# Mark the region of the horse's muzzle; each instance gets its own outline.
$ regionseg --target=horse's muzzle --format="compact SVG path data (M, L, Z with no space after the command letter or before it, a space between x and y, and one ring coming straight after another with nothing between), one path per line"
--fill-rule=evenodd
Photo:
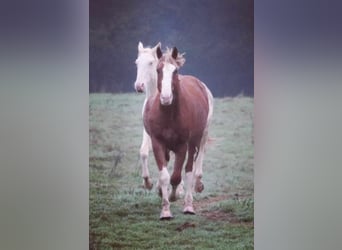
M140 83L142 84L135 84L135 88L138 93L143 93L144 91L144 83Z
M160 96L160 101L162 105L170 105L172 103L173 97L172 95L166 97L164 96Z

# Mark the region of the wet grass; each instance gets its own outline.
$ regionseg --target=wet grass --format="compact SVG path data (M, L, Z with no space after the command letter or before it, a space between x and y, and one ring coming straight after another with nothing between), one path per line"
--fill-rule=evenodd
M89 249L253 249L254 224L253 173L253 155L254 149L252 135L253 99L245 97L215 99L215 106L210 135L214 140L209 147L205 156L203 169L204 173L203 180L205 187L203 193L194 195L194 204L197 215L182 215L182 200L172 203L171 209L175 219L168 221L159 221L161 201L155 190L149 191L142 188L141 168L138 154L142 137L142 124L141 111L144 95L132 94L91 94L89 107L90 113L89 129L90 139L89 179L90 183L89 212L90 216ZM158 175L152 152L149 161L150 174L155 184Z

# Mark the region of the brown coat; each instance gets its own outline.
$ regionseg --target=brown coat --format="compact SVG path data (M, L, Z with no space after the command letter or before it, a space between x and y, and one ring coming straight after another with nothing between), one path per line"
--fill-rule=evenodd
M186 167L186 172L192 171L192 167L195 153L198 152L203 132L206 126L209 109L208 96L205 89L199 80L192 76L183 76L176 73L173 78L173 101L171 105L166 106L160 105L160 92L149 98L146 104L143 118L146 131L151 136L153 149L158 168L161 170L166 164L169 159L168 154L171 149L176 155L174 171L181 171L184 161L186 152L188 152L188 161ZM158 79L159 85L162 79ZM173 182L171 177L171 185Z

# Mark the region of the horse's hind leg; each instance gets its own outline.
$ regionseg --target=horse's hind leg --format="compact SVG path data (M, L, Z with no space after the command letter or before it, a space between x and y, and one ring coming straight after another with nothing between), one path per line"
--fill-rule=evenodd
M202 192L204 189L204 185L201 180L203 175L203 169L202 171L203 164L203 160L205 151L209 136L208 137L209 125L210 125L213 113L214 101L214 99L211 92L210 91L203 82L201 83L205 86L208 97L208 104L209 108L206 127L205 128L203 132L203 135L201 139L198 155L194 164L195 164L194 174L195 180L194 190L197 192Z
M184 206L183 213L188 214L195 214L195 212L193 206L193 198L192 194L193 180L193 171L192 173L193 167L193 163L195 151L196 151L195 148L196 147L190 146L188 152L188 156L187 163L185 168L186 176L186 191L184 201Z
M194 188L195 192L202 192L204 189L204 185L201 180L203 175L203 171L202 169L206 143L208 139L208 130L206 129L203 134L200 145L198 154L196 159L194 163L195 164L194 173L195 180L195 184Z
M198 154L198 156L195 162L195 168L194 175L195 179L194 188L195 192L200 193L204 190L204 185L201 180L202 180L203 172L202 168L203 164L204 149L201 148Z
M143 132L143 139L140 150L140 156L142 167L142 176L144 180L144 187L149 190L151 190L153 186L153 184L150 177L148 166L148 158L151 145L151 141L150 137L144 129Z

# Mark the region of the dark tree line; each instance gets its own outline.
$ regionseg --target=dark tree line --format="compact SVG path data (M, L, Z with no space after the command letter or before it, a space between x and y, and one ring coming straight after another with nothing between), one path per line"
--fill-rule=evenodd
M134 62L137 55L137 45L140 40L145 45L154 46L158 41L162 42L162 48L177 46L179 52L186 52L186 64L180 69L180 74L191 74L196 76L207 84L215 96L232 96L242 93L249 96L253 96L254 89L253 78L253 37L254 33L253 20L253 0L178 0L174 1L156 0L128 0L124 1L114 0L90 0L90 84L89 88L90 92L134 92L133 85L136 75L136 68Z

